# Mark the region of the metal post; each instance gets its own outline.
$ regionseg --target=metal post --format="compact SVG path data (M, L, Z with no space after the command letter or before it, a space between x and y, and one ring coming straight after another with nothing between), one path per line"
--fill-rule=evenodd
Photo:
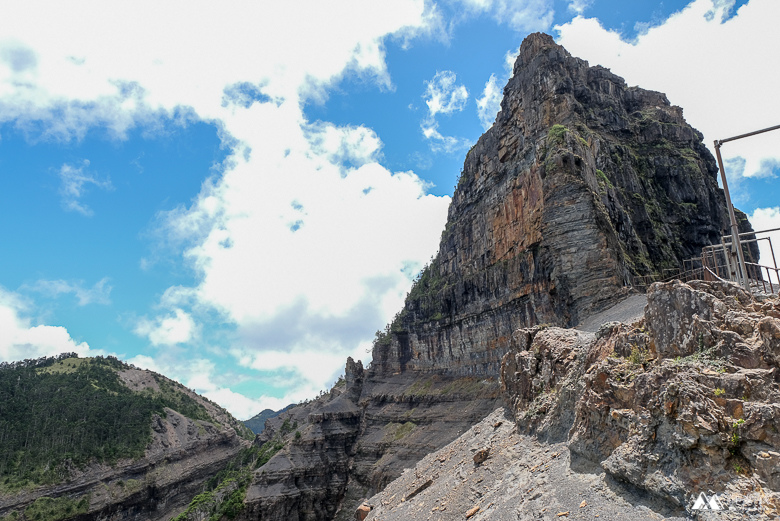
M721 141L715 140L715 146L717 159L723 185L729 215L732 234L731 241L731 251L732 261L735 256L739 268L736 270L737 278L745 290L750 291L745 263L739 237L739 230L730 196L727 182L720 151Z
M732 264L729 253L729 249L726 244L725 239L721 236L721 242L723 249L723 253L727 272L729 280L733 281L737 280L736 272L736 268Z
M763 133L780 129L780 124L767 128L721 140L715 140L715 144L716 154L728 208L732 231L732 256L735 250L741 274L739 274L743 287L748 291L750 291L747 274L740 242L738 229L729 192L720 152L720 148L723 143L752 136Z

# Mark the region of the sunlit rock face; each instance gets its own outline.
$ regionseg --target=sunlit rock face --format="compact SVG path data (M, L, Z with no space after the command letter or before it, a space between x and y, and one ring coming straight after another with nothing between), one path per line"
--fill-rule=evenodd
M717 164L702 143L702 135L683 120L681 108L670 105L664 94L626 86L624 80L605 69L573 57L546 34L532 34L523 42L496 121L468 153L450 209L439 252L410 294L405 307L392 326L391 335L376 344L373 369L386 375L411 369L462 375L496 375L514 329L543 323L571 326L620 298L634 275L661 274L681 266L683 260L699 254L703 246L718 242L728 222L723 195L716 182Z

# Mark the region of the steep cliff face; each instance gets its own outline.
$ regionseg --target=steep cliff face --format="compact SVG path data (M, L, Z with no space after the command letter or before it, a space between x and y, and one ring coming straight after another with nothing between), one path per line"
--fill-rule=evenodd
M437 255L413 287L401 312L374 344L372 364L364 371L348 362L346 379L360 382L341 394L290 412L305 429L255 474L247 499L247 519L351 519L358 500L380 490L427 454L457 438L500 405L499 375L502 359L512 344L515 330L540 324L573 325L625 296L632 276L675 268L707 244L718 241L727 220L723 198L715 182L715 162L701 142L701 135L683 120L681 108L671 106L663 94L627 87L621 78L569 55L547 35L534 34L523 43L496 122L467 155ZM270 437L286 416L269 421Z
M570 55L547 35L533 34L524 41L495 123L469 152L450 208L438 255L424 273L392 327L391 335L379 342L373 354L373 367L384 374L407 370L446 371L452 374L495 374L513 330L541 323L573 325L619 298L633 275L657 274L681 266L683 260L698 254L703 246L717 242L727 222L724 199L716 184L716 161L702 144L702 135L684 121L681 108L670 105L664 94L626 86L622 78Z

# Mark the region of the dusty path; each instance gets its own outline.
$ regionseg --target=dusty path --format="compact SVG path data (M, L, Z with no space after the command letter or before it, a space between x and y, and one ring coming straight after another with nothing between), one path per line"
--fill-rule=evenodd
M622 301L608 309L587 318L575 328L582 331L595 333L602 324L615 321L626 323L630 323L642 317L644 313L644 308L647 302L647 297L643 294L636 294L628 297Z

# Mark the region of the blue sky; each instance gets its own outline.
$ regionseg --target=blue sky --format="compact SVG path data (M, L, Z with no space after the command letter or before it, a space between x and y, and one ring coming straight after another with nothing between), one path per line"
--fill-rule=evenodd
M772 24L780 14L776 0L619 1L615 0L481 0L360 2L245 2L241 3L139 2L118 7L99 2L4 2L0 8L0 220L0 360L15 360L72 351L82 355L109 354L168 375L222 404L240 418L308 398L330 385L342 371L347 355L368 362L372 336L398 311L415 275L436 251L450 198L467 150L492 123L517 50L527 33L548 31L574 55L611 68L631 84L665 92L705 136L705 142L780 123L780 111L774 91L780 77L767 58L780 51L780 38ZM780 136L768 135L754 141L723 145L736 202L764 228L780 221L777 180Z

